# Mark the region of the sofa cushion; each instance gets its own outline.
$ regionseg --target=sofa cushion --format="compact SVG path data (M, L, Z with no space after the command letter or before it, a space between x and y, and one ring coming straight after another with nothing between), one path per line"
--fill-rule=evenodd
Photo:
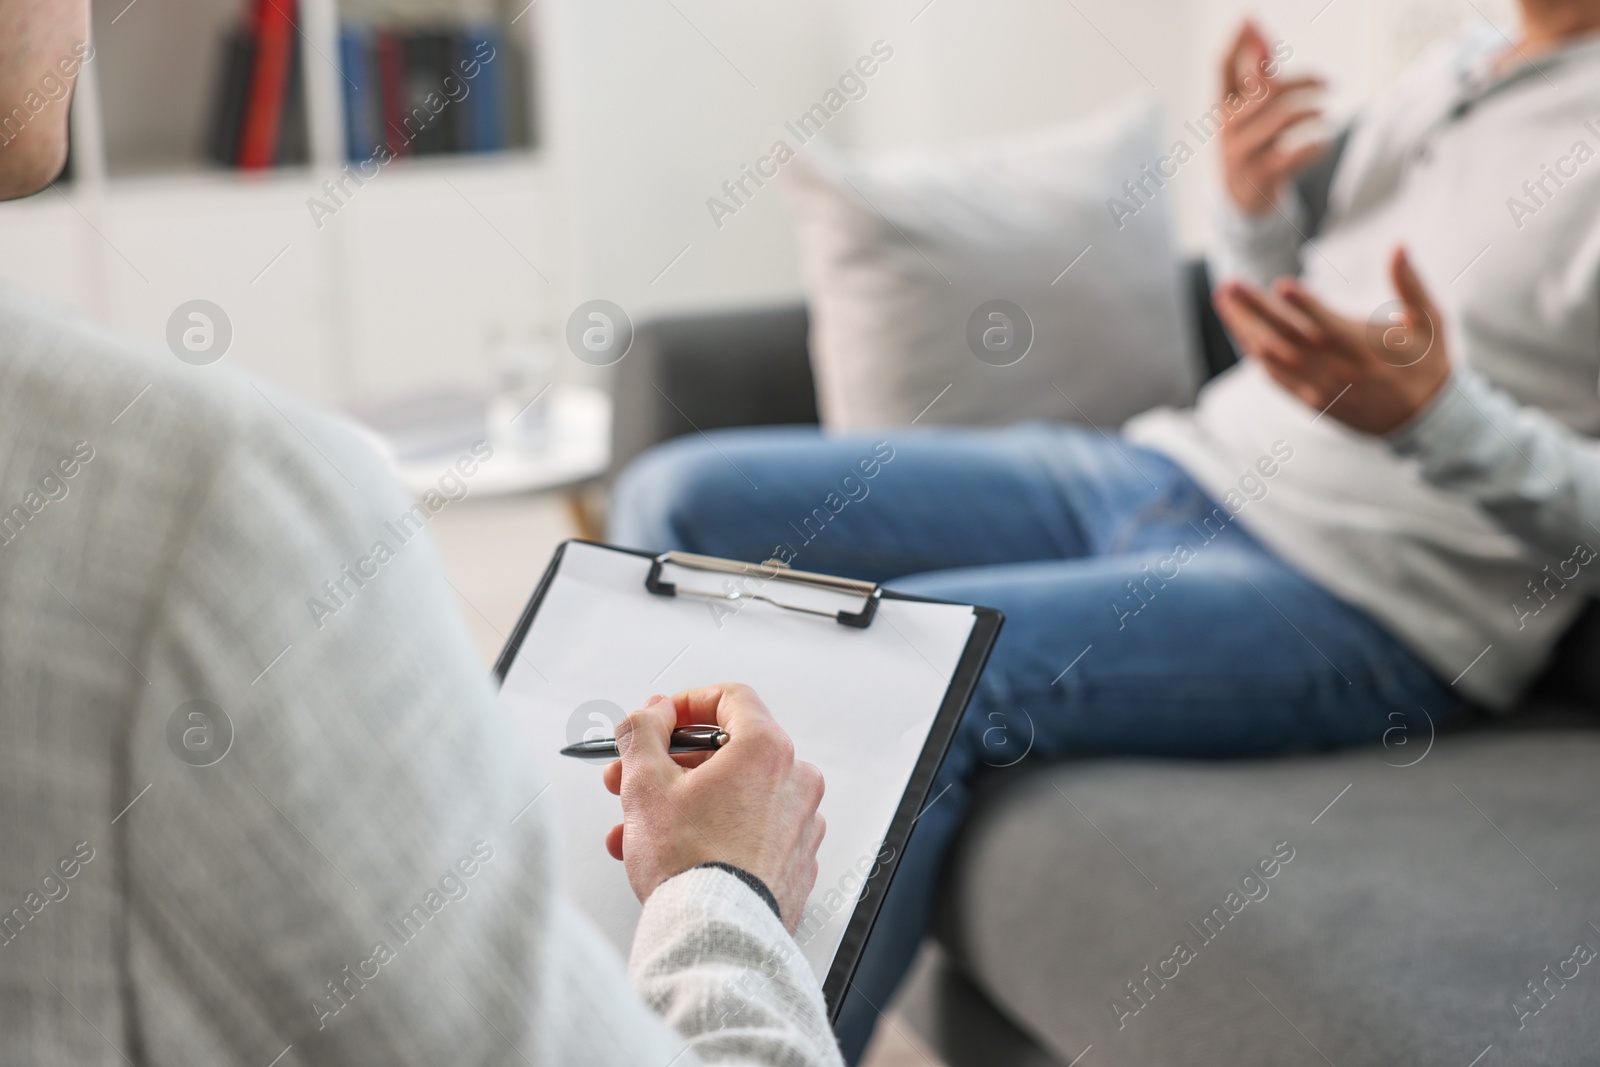
M1041 767L988 782L957 849L945 901L943 938L967 974L1007 1015L1066 1063L1092 1044L1095 1064L1190 1065L1198 1062L1267 1067L1418 1063L1466 1066L1493 1044L1493 1063L1593 1063L1600 1031L1600 937L1600 730L1484 730L1380 748L1259 763L1111 761ZM1529 992L1528 982L1549 982L1543 1003Z
M1200 376L1168 223L1166 181L1180 164L1161 153L1156 109L1138 101L1086 120L946 151L910 152L853 161L827 155L815 144L785 167L812 322L811 348L823 424L849 431L909 423L1002 424L1040 418L1112 426L1154 405L1188 403ZM1131 183L1143 183L1144 197L1129 191Z

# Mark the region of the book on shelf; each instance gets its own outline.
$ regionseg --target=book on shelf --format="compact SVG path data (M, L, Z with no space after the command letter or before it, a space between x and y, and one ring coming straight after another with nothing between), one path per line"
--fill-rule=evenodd
M464 19L423 22L348 21L340 27L337 51L347 159L354 164L397 157L498 151L530 143L530 107L522 98L528 64L520 49L496 24L462 8ZM207 153L218 164L249 170L305 162L309 156L303 64L306 58L295 0L250 0L246 16L221 42L221 58Z
M475 89L462 102L463 108L457 124L459 150L472 152L491 151L508 146L508 131L516 128L511 118L517 110L508 107L508 86L521 84L520 79L504 77L506 69L516 56L511 49L497 46L497 35L488 27L477 27L462 34L453 41L455 66L458 71L473 69L472 62L483 55L500 54L501 62L478 63Z
M255 39L252 33L242 27L229 32L225 39L207 155L214 161L231 167L237 160L241 127L248 100L255 53Z
M452 117L450 107L456 103L445 95L445 79L450 76L451 42L449 35L439 32L422 31L406 35L401 42L404 65L404 83L399 94L403 102L403 128L412 139L411 148L416 155L444 154L456 149Z
M342 28L340 53L346 77L344 83L348 159L353 163L368 160L382 147L391 157L498 151L527 143L527 136L518 130L513 94L523 82L515 76L519 57L500 32L489 24L384 28L348 24Z
M304 95L303 56L294 0L262 0L252 6L249 18L225 36L206 154L216 163L247 169L263 169L279 165L303 163L309 158L308 127Z
M343 94L346 142L346 158L353 160L363 159L371 155L381 139L382 117L382 102L376 57L365 33L358 28L347 25L340 29L340 66L344 81Z
M403 41L397 33L381 32L374 35L373 46L379 80L380 119L378 143L386 146L393 156L411 155L409 140L403 136L406 95L405 91L406 73Z
M251 20L255 47L236 157L237 165L243 169L262 169L277 164L292 78L293 56L297 42L295 22L296 0L257 0Z

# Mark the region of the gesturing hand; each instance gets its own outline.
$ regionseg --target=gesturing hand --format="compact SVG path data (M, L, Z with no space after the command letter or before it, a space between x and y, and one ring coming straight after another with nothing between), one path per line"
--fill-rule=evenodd
M1313 409L1324 411L1357 430L1378 435L1391 432L1418 414L1446 384L1452 374L1437 311L1403 249L1397 247L1391 261L1391 276L1399 298L1372 321L1356 321L1334 314L1294 279L1278 279L1270 294L1233 280L1218 287L1214 302L1220 316L1248 355L1258 360L1274 380Z
M793 933L817 876L817 852L826 829L818 808L825 787L818 768L795 759L791 740L748 686L729 684L681 692L670 698L657 696L617 727L620 759L604 769L606 787L621 797L624 821L610 830L605 843L612 856L624 862L631 886L642 902L665 880L705 861L729 863L761 878L776 897L785 926ZM715 753L672 756L668 750L670 731L678 726L714 722L728 732L731 740Z
M1222 65L1222 110L1233 115L1221 128L1223 174L1229 198L1247 215L1261 215L1271 210L1286 183L1325 152L1326 142L1294 146L1288 142L1291 130L1321 115L1320 109L1303 105L1303 90L1322 87L1322 78L1278 79L1267 41L1253 22L1244 21Z

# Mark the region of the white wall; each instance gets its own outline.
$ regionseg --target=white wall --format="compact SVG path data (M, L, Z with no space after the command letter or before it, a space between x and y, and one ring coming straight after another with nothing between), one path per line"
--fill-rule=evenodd
M813 2L744 3L727 0L542 0L552 8L544 13L547 115L554 159L566 175L575 255L571 296L575 301L604 296L634 312L693 303L752 302L795 292L788 221L779 208L777 189L769 189L720 232L710 221L704 201L744 163L752 163L776 137L786 114L799 111L836 76L831 59L833 24ZM661 274L687 246L681 260Z
M1488 13L1505 20L1512 0L1271 0L1253 5L1226 0L781 0L758 5L728 0L543 0L554 5L547 26L557 153L571 186L574 300L603 295L636 312L792 299L799 291L790 228L780 189L766 188L718 230L705 207L706 198L782 133L782 121L817 100L845 67L880 38L892 44L896 56L870 81L868 96L849 105L829 130L844 146L864 150L940 144L1081 115L1133 91L1154 91L1163 99L1171 132L1212 103L1219 51L1247 9L1295 50L1290 70L1324 71L1334 79L1329 106L1342 117L1388 80L1430 39ZM1215 164L1209 156L1181 171L1172 198L1181 242L1195 248L1204 240L1203 189ZM690 249L660 280L651 280L686 245Z
M120 0L96 0L98 60L86 69L75 132L84 174L94 173L93 100L104 100L113 181L86 181L0 208L0 278L82 310L141 340L161 359L166 319L180 302L200 296L223 304L238 328L229 361L316 401L350 403L431 385L481 386L493 382L502 344L558 334L578 301L605 296L635 314L793 300L800 294L790 222L780 188L765 187L719 229L705 202L786 132L783 124L817 103L845 69L881 39L896 52L828 129L845 148L868 150L937 145L1079 116L1131 92L1156 92L1167 107L1172 134L1211 103L1218 53L1246 5L1234 0L538 0L519 29L536 29L546 140L535 157L398 163L324 229L313 227L304 204L318 178L302 170L263 178L191 170L205 67L160 67L163 25L233 10L233 0L195 0L129 8ZM1335 78L1334 107L1345 115L1428 41L1484 11L1503 18L1513 0L1261 0L1261 21L1294 48L1294 67L1327 71ZM1169 189L1181 241L1193 249L1205 236L1202 193L1216 161L1206 157L1184 168ZM164 167L146 177L122 179L148 150L164 149ZM559 361L565 375L601 378L573 361Z

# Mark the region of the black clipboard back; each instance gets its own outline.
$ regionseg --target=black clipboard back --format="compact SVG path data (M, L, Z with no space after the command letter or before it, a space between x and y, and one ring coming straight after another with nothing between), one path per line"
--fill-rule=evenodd
M998 609L973 606L974 624L906 788L875 859L864 880L822 988L831 1023L835 1024L905 849L960 722L972 698L1005 619ZM572 538L559 545L492 669L497 685L504 682L558 572L568 544L584 544L654 560L648 581L659 582L662 562L667 555ZM872 598L934 603L953 602L901 593L873 586ZM768 567L772 564L741 564L734 561L720 561L739 568ZM806 933L803 921L796 940ZM841 619L846 626L858 624Z

